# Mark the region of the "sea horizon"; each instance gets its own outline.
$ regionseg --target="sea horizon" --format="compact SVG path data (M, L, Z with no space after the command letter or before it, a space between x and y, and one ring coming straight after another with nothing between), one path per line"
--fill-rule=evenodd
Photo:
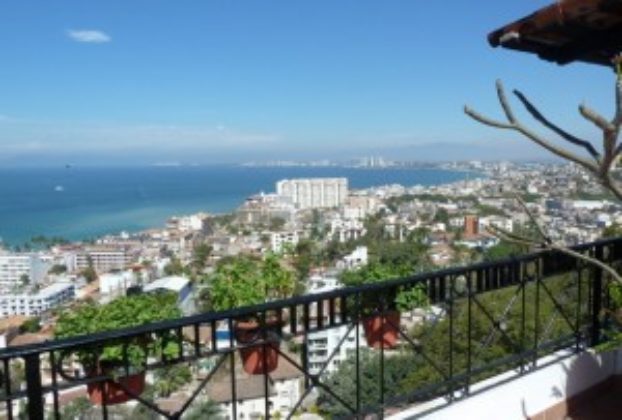
M473 177L473 172L438 169L322 167L297 166L247 167L236 164L215 164L211 165L158 165L129 167L123 166L76 166L37 168L24 167L0 168L0 237L5 245L19 245L38 235L62 237L74 241L91 239L108 234L117 234L123 231L133 233L152 228L162 227L169 217L204 212L217 214L232 212L253 194L273 192L276 181L286 178L331 177L347 177L350 189L361 189L390 184L431 186L450 183Z

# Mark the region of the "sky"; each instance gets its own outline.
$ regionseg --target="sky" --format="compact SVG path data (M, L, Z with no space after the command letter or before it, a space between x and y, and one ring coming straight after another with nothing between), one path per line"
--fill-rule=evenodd
M539 60L534 56L489 47L485 36L492 30L551 2L539 0L490 1L352 0L175 1L157 0L56 1L4 0L0 2L0 165L89 164L213 163L291 159L347 159L370 155L404 159L545 159L551 156L513 134L480 126L462 114L466 103L485 113L500 116L494 88L495 79L502 78L508 89L519 88L555 121L579 135L598 140L598 133L576 113L578 104L585 102L607 115L613 113L613 73L605 68L581 63L562 67Z

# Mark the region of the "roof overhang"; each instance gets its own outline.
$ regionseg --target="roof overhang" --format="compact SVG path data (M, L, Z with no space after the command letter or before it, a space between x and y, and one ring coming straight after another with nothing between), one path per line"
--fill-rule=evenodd
M611 59L622 51L622 0L560 0L555 3L539 10L528 16L507 25L491 33L488 37L490 44L495 47L500 46L510 49L537 54L540 58L563 65L576 61L579 61L611 66Z

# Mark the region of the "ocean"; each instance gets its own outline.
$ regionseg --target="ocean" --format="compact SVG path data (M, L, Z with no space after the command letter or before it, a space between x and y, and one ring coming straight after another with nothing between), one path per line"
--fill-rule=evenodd
M261 192L274 192L276 181L286 178L311 177L348 177L350 188L357 189L396 183L407 186L443 184L464 179L468 176L467 172L414 169L364 169L332 167L249 167L224 166L199 166L116 168L83 167L57 168L0 168L0 237L7 244L20 244L37 235L59 236L72 240L89 239L109 233L124 231L135 232L146 228L162 226L170 216L195 213L201 211L219 213L233 211L250 195Z

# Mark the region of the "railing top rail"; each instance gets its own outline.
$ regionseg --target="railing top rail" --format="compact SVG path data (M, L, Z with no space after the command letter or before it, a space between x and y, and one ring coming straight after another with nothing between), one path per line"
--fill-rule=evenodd
M481 270L511 266L520 263L532 262L545 255L555 256L558 252L546 251L538 252L491 262L482 262L474 264L418 274L405 278L390 280L383 282L351 287L346 287L325 292L294 297L253 306L242 307L220 312L210 312L169 320L146 324L136 327L108 331L100 333L47 341L42 343L11 347L0 350L0 359L23 357L30 355L85 346L91 346L108 341L134 337L150 333L154 333L191 326L230 319L237 319L271 311L338 298L343 298L363 292L370 292L403 286L410 286L437 278L456 276ZM602 247L614 244L622 244L622 238L611 238L583 244L571 248L577 251L585 251L592 248Z

